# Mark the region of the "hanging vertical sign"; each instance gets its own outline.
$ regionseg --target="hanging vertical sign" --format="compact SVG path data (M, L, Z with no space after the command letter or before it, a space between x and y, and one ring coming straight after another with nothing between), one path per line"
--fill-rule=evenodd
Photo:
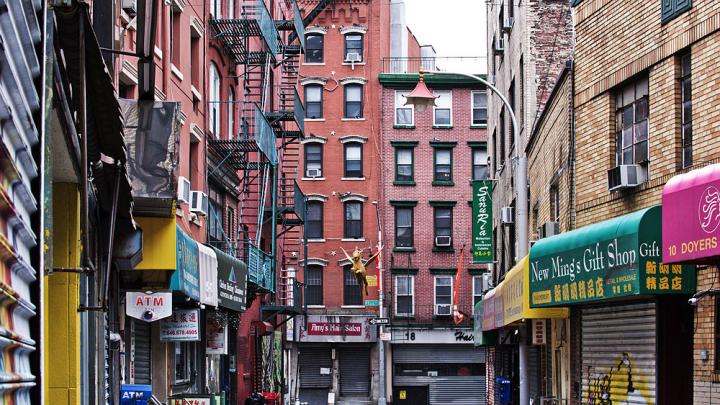
M532 319L532 345L545 345L547 342L547 337L546 324L545 319Z
M476 180L472 182L473 194L472 217L472 251L473 263L477 264L493 262L493 240L492 225L493 221L492 214L492 180Z

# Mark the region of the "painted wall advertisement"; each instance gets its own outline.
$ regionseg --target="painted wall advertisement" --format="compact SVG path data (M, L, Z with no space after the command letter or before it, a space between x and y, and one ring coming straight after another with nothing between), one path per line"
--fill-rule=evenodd
M477 264L482 263L493 263L493 239L492 225L493 221L492 204L492 180L477 180L472 182L473 195L472 214L472 251L473 263Z
M295 322L299 327L299 333L300 341L309 342L373 342L377 341L377 326L369 325L370 316L312 316L308 316L307 327L305 327L305 322Z
M190 310L175 310L171 316L161 321L160 340L165 342L188 341L200 341L199 309L192 309Z
M663 259L665 263L693 262L700 263L707 263L708 259L717 258L720 254L720 245L718 241L720 234L720 164L715 164L673 178L668 182L663 191L662 203L663 209L662 221L663 227Z

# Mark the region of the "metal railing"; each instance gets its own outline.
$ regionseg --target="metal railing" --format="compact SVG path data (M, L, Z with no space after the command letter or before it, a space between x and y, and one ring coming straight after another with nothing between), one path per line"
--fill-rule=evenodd
M260 30L268 48L273 54L279 54L279 38L280 36L274 21L263 0L256 0L255 3L256 13L255 18L257 19Z
M297 181L294 181L294 211L297 217L303 222L305 221L306 199L304 194L298 185Z
M265 290L273 293L275 292L276 282L275 262L274 258L267 254L251 243L249 244L248 261L248 281Z
M409 74L417 73L420 71L441 71L445 70L462 71L470 73L479 73L485 71L486 67L486 58L481 56L475 57L469 56L467 57L391 57L382 59L382 73Z
M302 48L304 51L305 47L305 29L303 21L302 15L297 4L297 0L293 0L293 13L294 27Z
M256 106L254 106L254 129L255 141L257 144L260 151L262 151L268 160L273 165L277 165L278 160L278 156L276 140L276 135L267 119L260 109Z

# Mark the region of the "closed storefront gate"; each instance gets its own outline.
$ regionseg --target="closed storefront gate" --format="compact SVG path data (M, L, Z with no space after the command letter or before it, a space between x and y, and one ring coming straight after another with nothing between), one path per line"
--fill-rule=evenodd
M298 360L300 383L300 398L301 402L306 402L310 405L323 405L327 404L327 397L332 385L332 364L331 349L327 347L300 346Z
M408 387L411 391L413 387L428 387L428 404L435 405L465 404L470 405L486 403L486 384L485 369L486 357L484 348L477 348L470 345L393 345L393 378L394 392L399 392ZM393 403L404 404L399 398L393 398Z
M339 369L340 391L341 396L345 397L349 396L362 397L368 397L370 394L370 347L346 347L338 349L339 353Z
M151 384L152 379L151 376L152 363L151 358L151 324L142 321L131 319L132 326L131 345L132 349L131 376L134 384Z
M657 342L656 313L656 304L652 302L612 306L584 308L582 312L582 403L590 405L599 404L656 404L656 346Z

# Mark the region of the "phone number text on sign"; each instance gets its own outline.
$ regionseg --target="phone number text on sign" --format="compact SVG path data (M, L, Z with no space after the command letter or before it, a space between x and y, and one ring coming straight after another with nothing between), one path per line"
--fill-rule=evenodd
M190 310L174 310L172 316L161 321L160 340L163 341L200 341L199 312L198 308Z

